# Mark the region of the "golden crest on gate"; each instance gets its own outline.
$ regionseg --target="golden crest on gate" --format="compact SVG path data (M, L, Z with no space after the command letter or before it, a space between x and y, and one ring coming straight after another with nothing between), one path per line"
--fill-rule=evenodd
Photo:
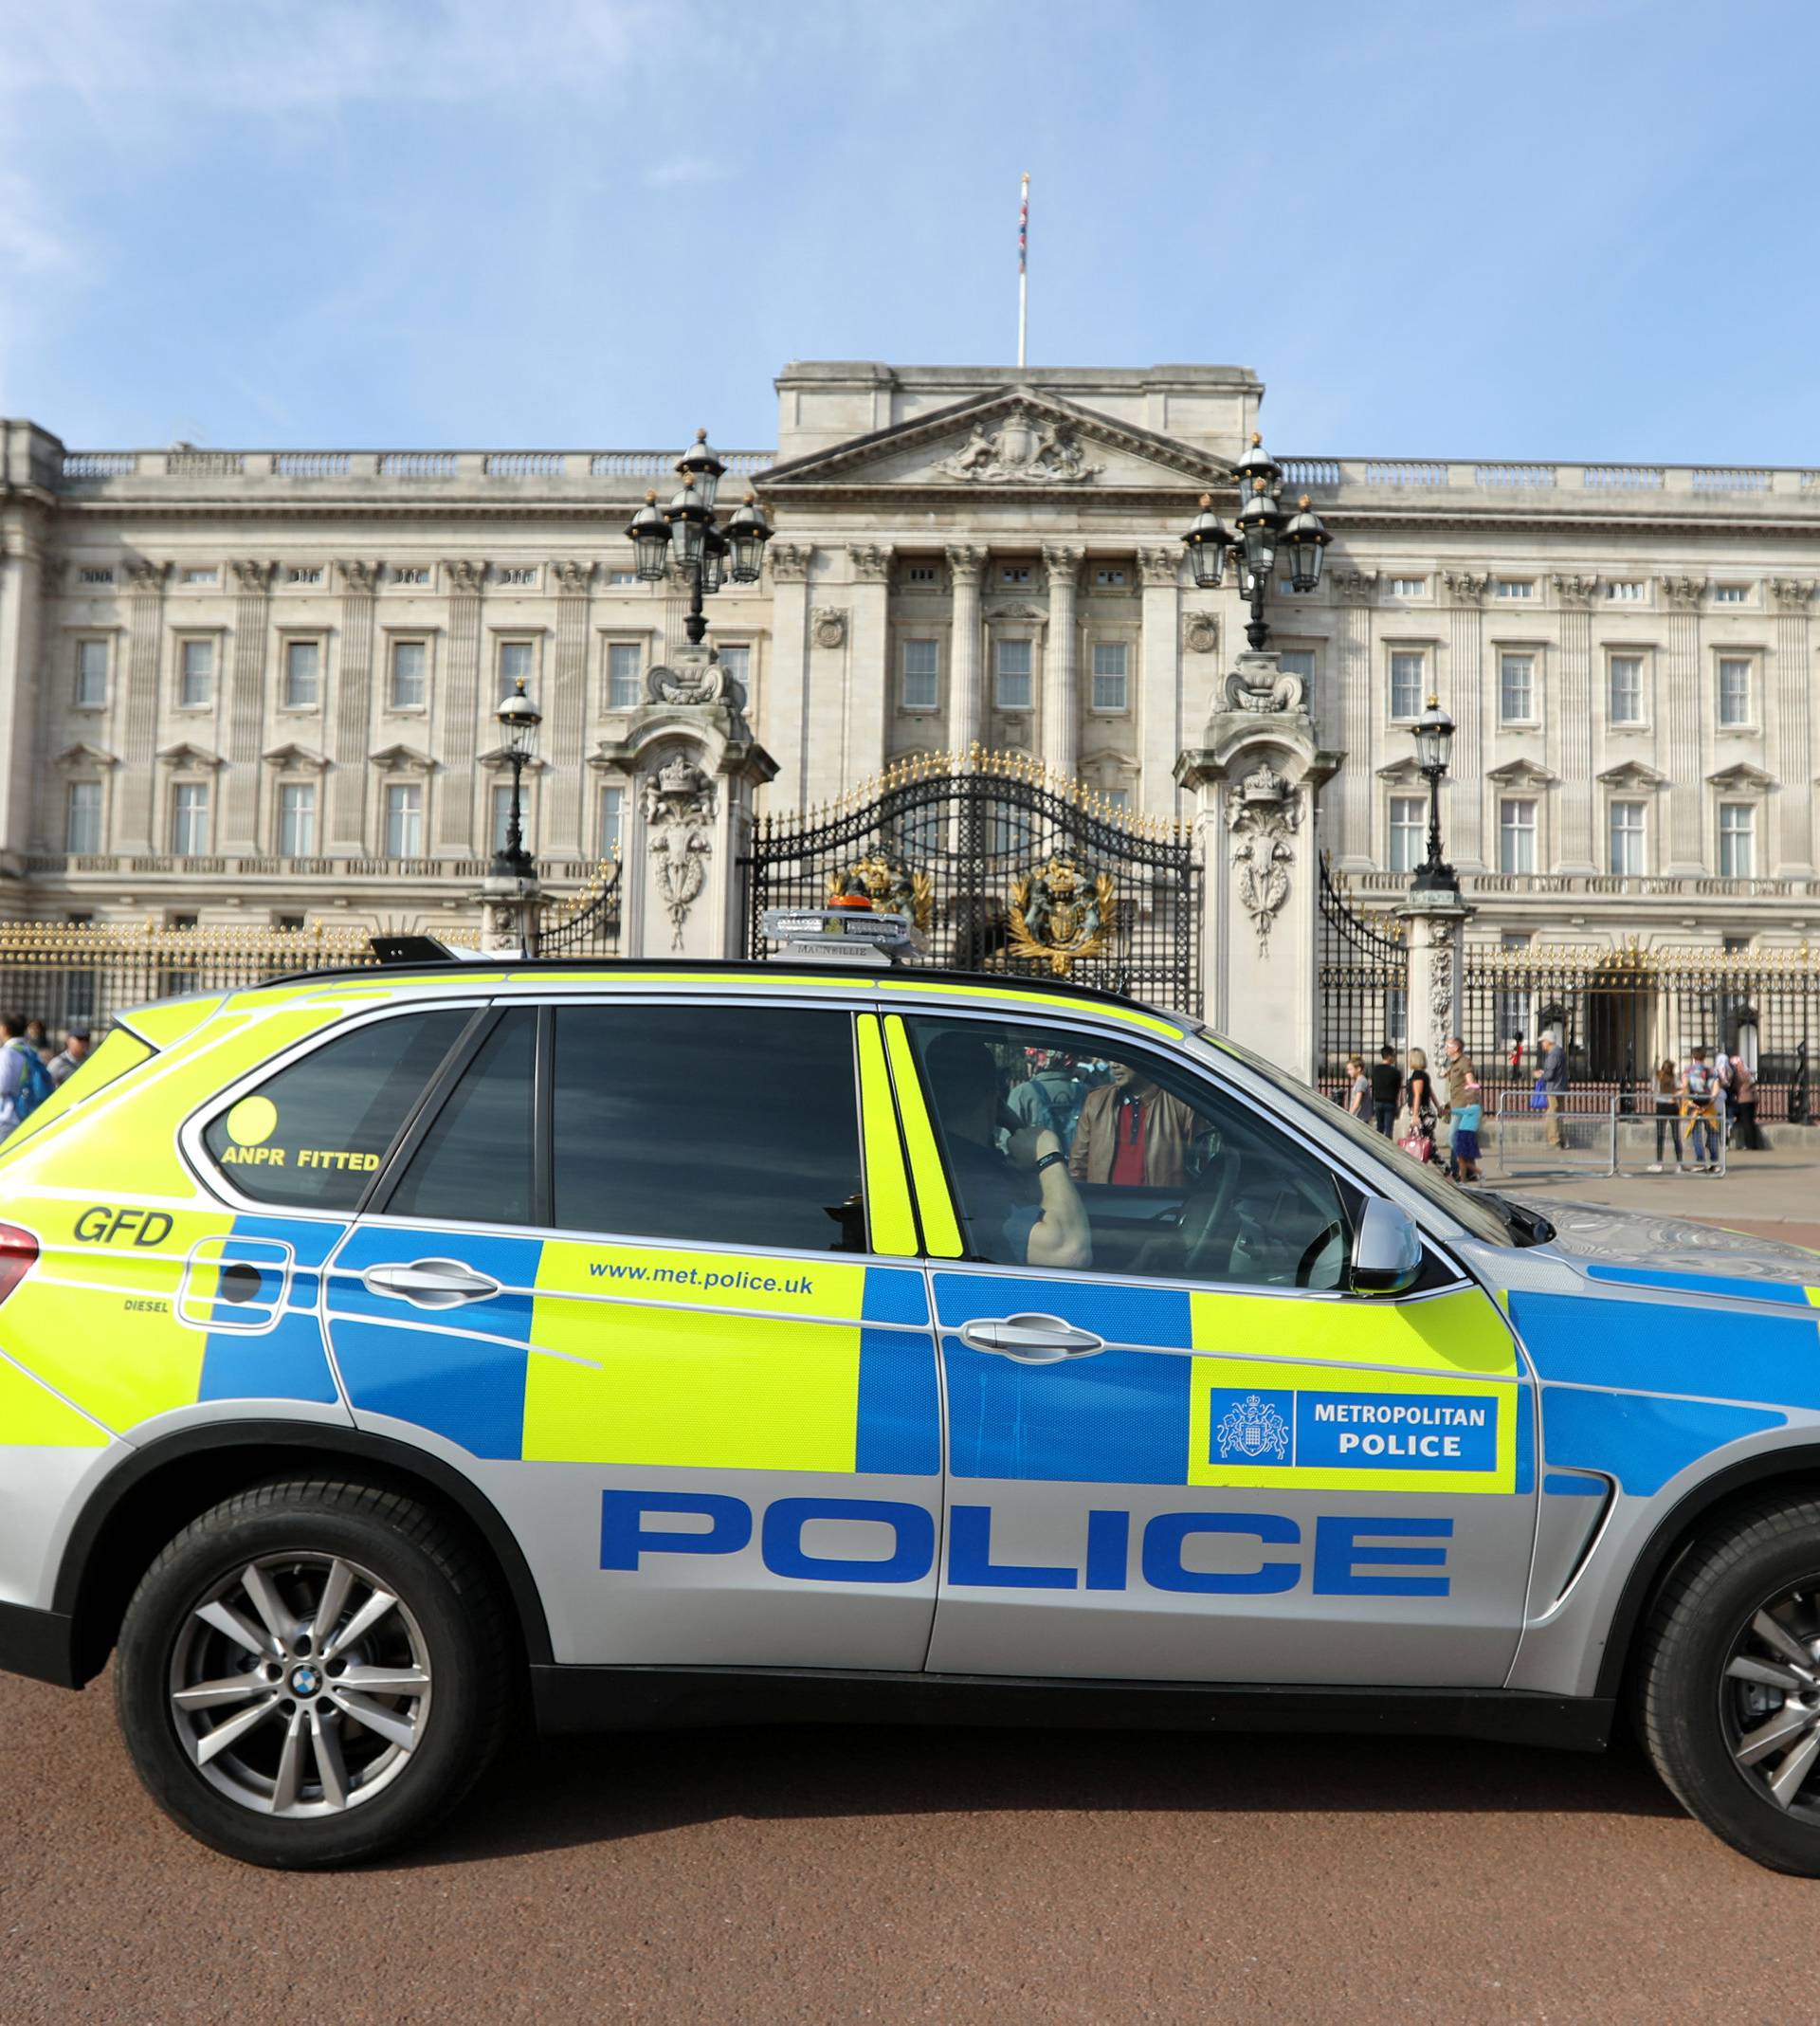
M828 900L864 896L877 908L905 913L919 931L927 931L933 916L934 895L932 877L924 870L912 868L874 851L845 869L828 872L825 883Z
M1014 879L1010 887L1009 953L1016 957L1046 961L1055 976L1066 976L1076 961L1100 955L1114 925L1118 905L1110 873L1079 867L1072 859L1052 853L1044 867Z

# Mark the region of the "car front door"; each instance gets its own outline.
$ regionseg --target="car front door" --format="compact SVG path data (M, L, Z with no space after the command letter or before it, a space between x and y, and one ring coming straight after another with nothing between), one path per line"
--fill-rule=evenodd
M1351 1685L1496 1685L1504 1679L1519 1636L1534 1524L1533 1415L1515 1342L1499 1306L1432 1248L1415 1287L1394 1299L1351 1292L1348 1255L1365 1193L1310 1144L1198 1068L1108 1028L1067 1031L1004 1019L888 1014L886 1035L928 1239L948 1408L948 1517L943 1574L929 1666L939 1672ZM1035 1103L1005 1103L1030 1068L1079 1106L1055 1142L1029 1136ZM982 1079L999 1078L999 1115L979 1112Z
M433 1447L482 1484L522 1546L543 1594L557 1661L650 1666L754 1665L919 1669L932 1627L940 1509L938 1387L926 1289L876 1018L767 993L729 1003L604 997L500 1005L493 1028L425 1114L335 1265L330 1290L332 1339L357 1421Z

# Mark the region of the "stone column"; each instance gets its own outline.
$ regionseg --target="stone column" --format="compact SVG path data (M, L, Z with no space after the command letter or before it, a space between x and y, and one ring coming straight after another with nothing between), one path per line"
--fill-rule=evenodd
M634 789L622 861L622 948L628 958L682 957L710 961L744 954L746 891L741 863L750 853L755 792L776 775L776 763L753 737L737 688L730 689L705 646L673 650L664 676L653 678L651 698L628 715L625 738L602 744L596 758Z
M1063 780L1074 779L1079 770L1081 705L1076 609L1078 572L1085 551L1080 546L1046 544L1042 553L1048 578L1049 621L1043 700L1043 757L1051 774Z
M817 786L830 797L883 770L885 759L885 723L892 677L888 666L888 608L893 550L890 544L854 544L846 549L851 581L846 719L838 779Z
M570 560L552 564L557 591L555 640L548 695L542 704L548 728L551 771L545 785L543 817L546 857L576 859L587 854L587 818L583 796L586 733L590 594L592 562Z
M1443 571L1441 579L1450 600L1447 620L1448 684L1447 705L1456 726L1450 772L1453 787L1448 808L1450 859L1464 870L1484 869L1484 677L1483 664L1483 601L1488 580L1485 573L1464 571Z
M39 786L34 768L42 636L43 570L36 525L20 520L0 529L0 723L7 727L9 762L0 777L0 847L5 850L7 870L17 873L30 843L34 796Z
M120 794L119 843L125 852L151 852L165 841L155 838L156 776L155 758L164 588L171 565L141 560L129 563L129 614L124 678L123 745Z
M1767 768L1778 784L1771 804L1776 832L1766 856L1774 877L1812 878L1814 869L1813 814L1815 794L1811 689L1812 679L1809 615L1815 584L1811 579L1773 579L1769 588L1776 615L1773 709L1768 711Z
M1406 925L1406 941L1409 954L1408 1025L1410 1044L1424 1049L1437 1086L1442 1086L1446 1040L1459 1029L1464 965L1464 927L1473 911L1455 890L1410 892L1397 913Z
M1195 796L1194 825L1204 870L1203 1014L1212 1026L1310 1082L1316 1070L1319 894L1316 799L1343 756L1320 747L1306 706L1274 684L1268 692L1248 679L1276 666L1274 656L1247 656L1237 672L1239 687L1261 699L1254 707L1216 709L1208 721L1201 746L1183 750L1174 769L1176 782Z
M441 727L442 793L438 798L437 845L446 850L471 850L475 843L474 800L481 682L481 619L484 562L460 559L444 563L450 590L447 669Z
M371 745L372 707L371 695L374 625L374 598L381 568L376 562L337 562L342 592L339 650L331 757L337 772L328 785L330 804L326 850L359 855L364 851L367 758Z
M1180 575L1182 553L1178 545L1139 549L1137 558L1141 585L1138 724L1141 807L1145 813L1172 817L1176 814L1182 786L1174 773L1175 757L1183 750L1189 728L1183 722L1181 683Z
M481 948L488 953L529 958L537 955L537 937L543 892L535 873L523 878L487 876L481 887L482 916Z
M979 739L984 726L982 655L981 585L988 554L983 548L956 544L946 549L953 587L950 669L949 741L952 752L963 758Z
M809 806L807 721L810 694L809 585L813 551L811 545L777 538L769 543L765 561L772 580L772 664L767 694L766 729L775 747L780 806L795 810Z
M1340 626L1336 643L1337 677L1342 701L1344 753L1350 761L1338 790L1338 815L1336 859L1344 868L1368 869L1374 863L1372 838L1374 762L1374 688L1370 645L1370 608L1379 573L1346 569L1332 573L1332 581L1340 600Z
M1669 828L1667 862L1662 868L1669 876L1698 875L1705 869L1703 810L1705 794L1702 762L1702 709L1704 693L1699 657L1699 607L1707 582L1690 577L1664 577L1659 580L1668 608L1662 680L1656 687L1656 708L1665 728L1665 771L1668 776Z
M259 805L264 739L266 718L266 667L270 591L276 565L263 560L235 560L229 565L234 584L231 661L228 691L226 802L223 813L222 846L225 852L253 855L259 851ZM358 764L364 775L366 762L363 749Z
M1595 874L1604 869L1595 855L1592 750L1592 648L1590 608L1598 584L1595 575L1556 575L1552 580L1561 606L1560 678L1557 689L1561 824L1557 856L1558 870L1572 874Z

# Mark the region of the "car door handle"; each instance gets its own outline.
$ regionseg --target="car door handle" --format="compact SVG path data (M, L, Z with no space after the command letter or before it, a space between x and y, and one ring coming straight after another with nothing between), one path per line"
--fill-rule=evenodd
M402 1265L380 1265L368 1269L363 1276L363 1286L375 1294L400 1299L425 1308L446 1308L490 1298L500 1293L501 1284L458 1261L432 1257Z
M1050 1362L1094 1355L1105 1349L1104 1340L1051 1315L1025 1313L1007 1318L978 1318L960 1325L959 1336L970 1347L1032 1362Z

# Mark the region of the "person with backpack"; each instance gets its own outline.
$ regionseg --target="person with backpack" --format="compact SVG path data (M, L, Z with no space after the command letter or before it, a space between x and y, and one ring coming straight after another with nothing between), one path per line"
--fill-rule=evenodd
M0 1139L10 1133L56 1088L40 1056L27 1037L27 1019L21 1013L0 1013Z
M1697 1167L1718 1165L1720 1152L1720 1123L1716 1111L1719 1084L1717 1074L1707 1060L1704 1047L1696 1046L1681 1070L1679 1095L1684 1122L1689 1123L1693 1163Z

